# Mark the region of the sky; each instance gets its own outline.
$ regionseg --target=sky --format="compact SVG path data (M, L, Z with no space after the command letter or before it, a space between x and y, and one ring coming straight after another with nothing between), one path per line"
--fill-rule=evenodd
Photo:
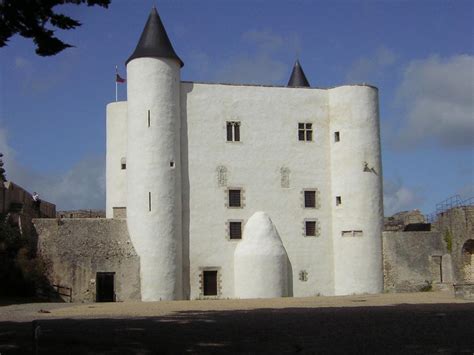
M185 64L181 73L182 80L190 81L286 85L294 62L298 58L312 86L323 88L355 83L368 83L379 87L385 216L404 210L419 209L426 214L436 211L436 204L455 194L468 199L474 193L474 2L459 0L373 1L351 0L339 1L281 0L212 0L113 0L109 8L67 5L56 6L56 10L79 20L84 25L74 30L55 32L60 39L75 46L51 57L40 57L35 54L33 42L16 35L0 51L0 146L8 179L56 204L58 209L104 209L105 203L105 105L115 100L115 65L126 78L125 61L134 50L152 6L156 5L174 48ZM119 85L119 100L126 100L126 85Z

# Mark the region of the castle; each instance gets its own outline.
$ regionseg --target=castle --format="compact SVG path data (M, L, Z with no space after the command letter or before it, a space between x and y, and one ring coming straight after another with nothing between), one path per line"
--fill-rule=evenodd
M157 11L153 8L135 50L127 61L127 101L107 105L106 218L125 218L129 235L140 261L141 299L146 301L214 297L226 298L331 295L381 292L383 287L382 258L382 233L383 221L382 176L377 88L367 85L349 85L327 89L311 88L300 64L296 63L287 87L201 83L180 81L180 69L184 64L174 50Z

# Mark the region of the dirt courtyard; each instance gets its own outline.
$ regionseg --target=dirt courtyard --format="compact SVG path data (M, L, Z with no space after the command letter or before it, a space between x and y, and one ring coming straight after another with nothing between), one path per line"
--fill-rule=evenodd
M33 353L44 354L151 354L210 353L397 353L459 353L474 354L474 302L456 299L448 292L426 292L424 293L366 295L337 297L287 298L263 300L209 300L142 303L138 302L77 304L55 303L32 303L0 306L0 355Z

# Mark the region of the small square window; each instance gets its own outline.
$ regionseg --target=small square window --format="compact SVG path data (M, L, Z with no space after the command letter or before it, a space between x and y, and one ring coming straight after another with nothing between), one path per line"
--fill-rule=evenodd
M241 207L241 190L239 189L229 189L228 192L228 206L231 207Z
M121 168L122 170L126 170L126 163L121 163Z
M240 221L229 221L229 238L232 239L241 239L242 237L242 222Z
M315 208L316 206L316 191L304 191L304 207L307 208Z
M336 206L337 206L342 204L342 200L341 196L336 196Z
M233 142L233 141L237 142L240 141L240 122L233 121L229 121L226 123L226 127L227 141L229 142Z
M335 142L339 142L340 140L340 132L335 132L334 135L334 140Z
M312 123L298 123L298 140L301 141L311 141L313 140L313 136Z
M308 236L316 236L316 221L305 221L305 235Z

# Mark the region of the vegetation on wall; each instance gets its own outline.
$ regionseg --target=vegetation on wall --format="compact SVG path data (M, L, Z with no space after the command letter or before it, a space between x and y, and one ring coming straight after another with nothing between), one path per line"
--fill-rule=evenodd
M22 235L17 227L12 226L8 221L5 215L0 214L0 283L3 287L0 287L0 296L34 296L37 288L43 285L46 281L44 274L45 269L44 264L36 255L31 245L29 236Z
M452 234L449 230L450 229L446 229L445 233L444 234L444 240L446 244L447 251L450 253L452 252L452 245L453 241Z

